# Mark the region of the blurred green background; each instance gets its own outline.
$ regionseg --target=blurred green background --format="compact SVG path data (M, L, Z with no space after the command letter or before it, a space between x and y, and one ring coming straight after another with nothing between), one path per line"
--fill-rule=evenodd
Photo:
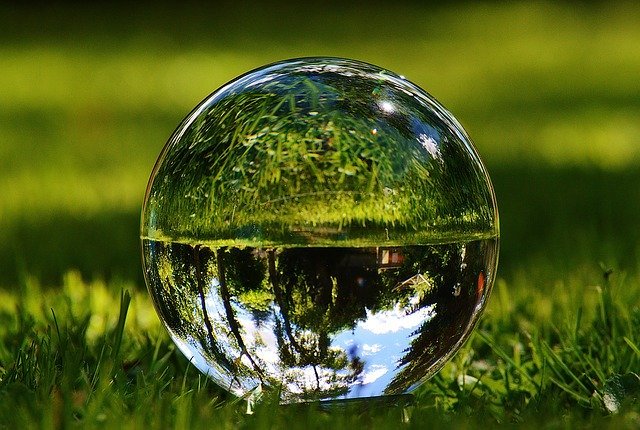
M119 279L143 286L138 236L139 214L147 180L157 155L179 121L206 95L241 73L264 64L291 57L323 55L349 57L373 63L403 75L435 96L460 120L474 140L492 176L500 207L502 243L499 277L508 280L523 275L540 283L551 283L571 271L603 265L637 273L640 251L640 9L635 3L457 2L450 6L413 2L382 2L345 5L338 1L283 5L238 3L222 5L187 3L178 8L163 4L2 4L0 12L0 287L10 291L28 275L44 285L58 285L69 270L77 270L86 281Z

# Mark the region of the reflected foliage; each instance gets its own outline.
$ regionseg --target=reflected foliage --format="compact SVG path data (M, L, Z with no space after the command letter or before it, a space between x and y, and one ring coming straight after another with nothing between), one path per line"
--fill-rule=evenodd
M209 247L205 246L144 240L146 275L157 310L176 342L201 370L207 373L220 385L242 395L259 385L280 388L283 401L361 397L405 393L421 380L431 375L455 352L472 328L489 292L495 267L496 240L489 240L425 246L348 248L344 247L295 248Z

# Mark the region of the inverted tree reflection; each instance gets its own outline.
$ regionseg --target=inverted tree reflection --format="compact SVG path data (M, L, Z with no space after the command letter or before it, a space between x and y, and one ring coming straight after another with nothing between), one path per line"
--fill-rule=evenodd
M477 290L478 277L486 275L487 240L469 243L428 246L341 248L213 248L183 244L146 243L157 255L148 275L157 279L164 288L154 292L159 309L172 332L195 348L213 372L214 379L239 392L246 391L259 384L281 387L283 399L325 399L362 393L395 394L405 392L418 380L428 375L464 336L484 293Z

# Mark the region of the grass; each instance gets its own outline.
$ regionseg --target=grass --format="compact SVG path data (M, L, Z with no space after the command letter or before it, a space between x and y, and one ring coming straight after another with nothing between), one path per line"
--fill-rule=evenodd
M251 85L231 84L216 104L206 102L197 108L198 118L183 124L172 137L170 149L162 154L154 171L144 208L142 236L153 239L161 237L177 241L244 240L265 245L271 242L295 244L321 241L351 243L354 239L379 244L383 240L404 244L482 235L495 236L497 228L494 205L483 168L474 168L473 157L464 153L465 142L447 129L448 117L438 122L439 115L449 115L435 107L430 115L420 110L414 98L397 89L394 77L381 78L366 65L338 59L308 60L304 67L329 64L347 71L360 68L369 78L337 80L331 73L303 75L301 62L280 64L251 79L261 82L270 79L257 93ZM442 147L437 155L420 157L416 131L399 119L384 118L372 107L385 97L407 110L403 118L417 118L430 124L437 138L451 143ZM309 224L316 231L310 240ZM320 230L336 232L318 234ZM364 234L357 231L366 226Z
M371 8L337 5L319 11L260 7L251 15L229 5L210 13L188 4L179 11L135 6L127 11L99 6L0 6L3 32L0 42L0 298L0 428L55 427L205 428L215 423L222 428L346 428L351 427L396 428L404 414L408 428L503 426L555 428L637 428L640 424L640 265L638 218L640 211L640 131L637 119L640 108L638 8L631 4L521 3L458 4L448 7L379 4ZM176 351L158 321L143 286L137 235L142 196L153 162L171 131L196 103L223 82L253 67L279 59L307 55L334 55L358 58L400 72L436 96L464 123L492 174L500 209L502 242L498 282L475 335L446 367L421 389L414 406L323 411L312 408L274 408L268 400L248 416L243 403L226 398Z
M640 381L636 372L640 363L639 310L626 304L639 301L638 280L610 272L605 268L576 273L552 286L541 286L532 277L518 276L511 285L502 279L497 283L489 309L475 335L445 368L418 392L415 404L371 409L355 406L329 411L312 408L274 408L269 399L256 407L253 415L245 415L246 403L229 399L193 369L168 340L154 316L148 296L130 283L84 282L78 273L69 271L59 289L44 289L33 279L25 279L19 290L3 297L1 346L0 417L7 428L34 426L53 427L206 428L214 420L226 428L279 428L285 424L294 428L344 428L363 424L378 428L396 428L404 415L409 428L421 428L425 421L444 428L519 423L529 427L636 427L640 419L637 410ZM114 295L115 288L131 291Z

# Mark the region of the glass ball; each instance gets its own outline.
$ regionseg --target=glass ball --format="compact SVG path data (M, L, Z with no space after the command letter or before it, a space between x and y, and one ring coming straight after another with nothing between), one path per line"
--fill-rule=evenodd
M208 96L180 124L163 149L150 177L142 213L141 234L146 282L158 314L176 345L193 364L221 387L240 397L261 389L276 389L282 403L408 395L437 371L459 349L472 330L484 308L494 280L498 254L499 225L496 201L487 172L463 127L433 97L403 77L370 64L339 58L301 58L268 65L238 77Z

